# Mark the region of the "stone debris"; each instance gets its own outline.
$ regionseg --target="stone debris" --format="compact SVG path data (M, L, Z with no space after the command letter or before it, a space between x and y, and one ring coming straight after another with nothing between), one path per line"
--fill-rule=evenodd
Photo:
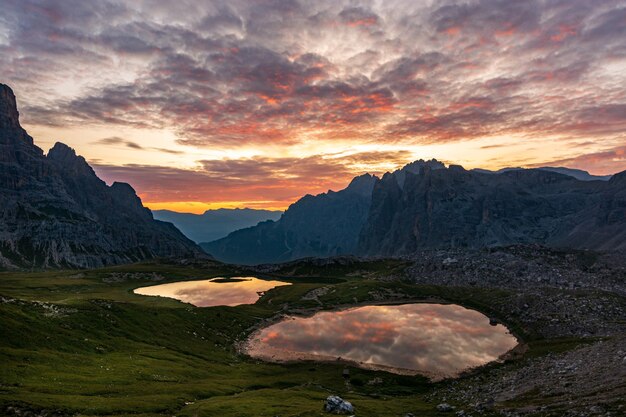
M612 407L619 407L614 403L621 398L626 398L626 369L623 365L622 357L626 343L626 334L608 340L604 340L561 354L554 353L538 358L526 360L521 366L507 365L491 369L483 373L456 381L434 393L434 398L446 398L466 404L474 404L477 410L492 408L496 404L500 404L510 416L533 413L553 409L588 410L592 407L608 411ZM524 397L524 406L519 409L507 407L503 404ZM533 396L540 400L541 406L533 404Z
M447 403L441 403L436 406L437 411L444 412L450 412L454 410L456 408Z
M523 330L547 340L554 339L556 343L580 343L558 352L506 362L498 366L489 367L440 386L428 397L436 404L469 405L455 415L464 416L496 413L508 417L540 415L544 416L624 416L626 392L626 320L626 257L618 253L597 253L582 251L555 250L537 246L514 246L491 250L468 251L454 250L430 251L417 254L407 272L411 281L420 284L503 290L489 305L496 316L489 320L495 325L499 320L520 325ZM444 262L453 257L457 262Z
M330 287L319 287L321 288L316 288L312 290L311 290L304 295L303 295L301 299L304 300L311 300L316 302L321 305L322 304L319 298L325 295L330 291Z
M501 312L500 319L520 323L526 329L531 329L543 337L587 337L609 336L626 332L626 322L615 319L619 317L626 317L626 257L618 253L599 253L583 251L560 251L539 246L515 246L490 250L445 250L420 252L411 258L413 265L406 270L409 280L417 284L496 289L505 289L509 295L494 297L492 309ZM444 265L444 261L453 256L456 262Z
M131 273L123 272L125 273L116 272L114 273L110 273L101 280L105 283L117 283L130 281L134 280L153 281L160 281L165 279L165 277L155 272L149 273Z

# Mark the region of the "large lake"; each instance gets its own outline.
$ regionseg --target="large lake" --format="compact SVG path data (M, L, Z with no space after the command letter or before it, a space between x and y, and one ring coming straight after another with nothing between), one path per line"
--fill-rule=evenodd
M199 307L224 306L232 306L255 303L263 293L278 286L292 285L288 282L263 280L253 277L236 277L234 278L216 278L208 280L189 281L177 282L145 287L135 289L134 293L142 295L168 297L192 304Z
M476 311L457 305L420 303L416 304L367 306L338 311L320 312L310 317L291 317L255 332L247 342L245 349L250 356L269 361L309 360L328 361L343 360L352 362L361 367L405 374L421 374L436 379L456 376L462 371L494 361L517 345L517 339L502 325L491 325L488 317Z

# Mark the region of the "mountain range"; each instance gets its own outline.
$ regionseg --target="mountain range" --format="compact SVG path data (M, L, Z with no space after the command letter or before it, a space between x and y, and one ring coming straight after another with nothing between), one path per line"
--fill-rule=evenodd
M429 249L491 247L522 243L536 243L549 246L601 250L626 250L626 171L607 178L594 178L583 171L564 168L508 169L498 171L468 170L456 165L447 166L436 160L420 160L380 177L365 175L355 178L345 190L312 196L308 195L291 205L277 222L270 221L234 232L223 239L200 245L219 260L233 263L250 264L284 262L304 257L324 257L347 254L367 257L402 256Z
M201 214L183 213L167 210L153 210L153 215L155 219L173 223L185 236L197 243L213 241L226 236L230 233L237 230L253 226L263 221L270 220L278 220L282 213L281 211L259 210L247 208L239 209L223 209L208 210Z
M156 257L207 257L204 252L170 223L154 220L150 210L144 207L132 187L128 184L116 182L109 186L98 178L86 161L66 145L57 142L46 156L20 124L15 95L7 85L0 84L0 268L93 267L133 262Z
M63 143L56 143L46 156L20 124L15 95L8 86L0 83L0 268L90 268L138 261L159 257L212 257L229 263L250 264L284 262L300 258L351 255L367 257L403 256L430 249L491 247L522 243L535 243L549 246L601 250L626 250L626 171L609 177L593 176L583 171L559 167L546 167L531 169L509 168L498 171L468 170L456 165L447 166L436 160L413 162L398 170L379 177L367 174L356 177L344 190L304 196L283 213L249 210L217 210L198 215L161 211L155 215L145 207L130 185L116 182L109 186L98 177L84 159ZM217 237L243 225L226 236L198 246L170 223L158 219L173 220L196 242Z

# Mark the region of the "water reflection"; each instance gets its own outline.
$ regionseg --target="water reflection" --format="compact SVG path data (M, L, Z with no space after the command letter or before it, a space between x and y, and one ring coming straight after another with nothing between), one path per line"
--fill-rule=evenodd
M255 303L263 293L278 286L292 285L286 282L261 280L254 277L239 277L231 279L217 278L208 280L177 282L134 289L135 294L168 297L192 304L199 307L206 307L222 305L231 306Z
M456 305L424 304L407 304L388 306L368 306L333 312L321 312L307 318L292 317L263 329L253 335L247 345L247 353L254 357L269 360L284 360L305 359L334 360L338 358L357 362L369 368L385 369L401 373L419 373L436 378L456 375L463 370L493 361L516 345L517 341L503 325L490 326L488 318L479 312Z

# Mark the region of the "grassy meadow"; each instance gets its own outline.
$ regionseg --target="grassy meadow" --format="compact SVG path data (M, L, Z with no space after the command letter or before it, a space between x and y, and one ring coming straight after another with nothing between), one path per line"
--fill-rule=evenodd
M320 297L323 308L378 301L381 294L396 293L406 300L435 299L461 303L497 318L497 312L490 309L490 301L499 296L498 292L477 289L418 286L400 281L386 282L376 281L376 276L403 270L403 265L395 261L378 261L354 267L332 270L307 267L283 278L294 284L269 290L255 305L199 308L171 299L136 295L131 291L138 287L182 280L206 279L221 276L248 275L232 267L217 264L201 267L155 262L88 271L0 272L0 322L2 337L0 341L0 411L12 407L22 412L47 410L48 415L111 416L321 416L324 399L331 394L340 395L354 404L359 416L403 416L408 412L421 416L446 415L437 411L427 396L437 385L420 376L411 377L351 368L348 382L342 376L343 364L318 364L310 362L283 364L264 363L239 354L235 346L263 321L281 312L318 307L321 303L301 298L311 290L326 285L335 289ZM551 350L549 344L535 340L531 329L524 329L516 323L506 323L518 336L531 343L531 352L542 354Z

